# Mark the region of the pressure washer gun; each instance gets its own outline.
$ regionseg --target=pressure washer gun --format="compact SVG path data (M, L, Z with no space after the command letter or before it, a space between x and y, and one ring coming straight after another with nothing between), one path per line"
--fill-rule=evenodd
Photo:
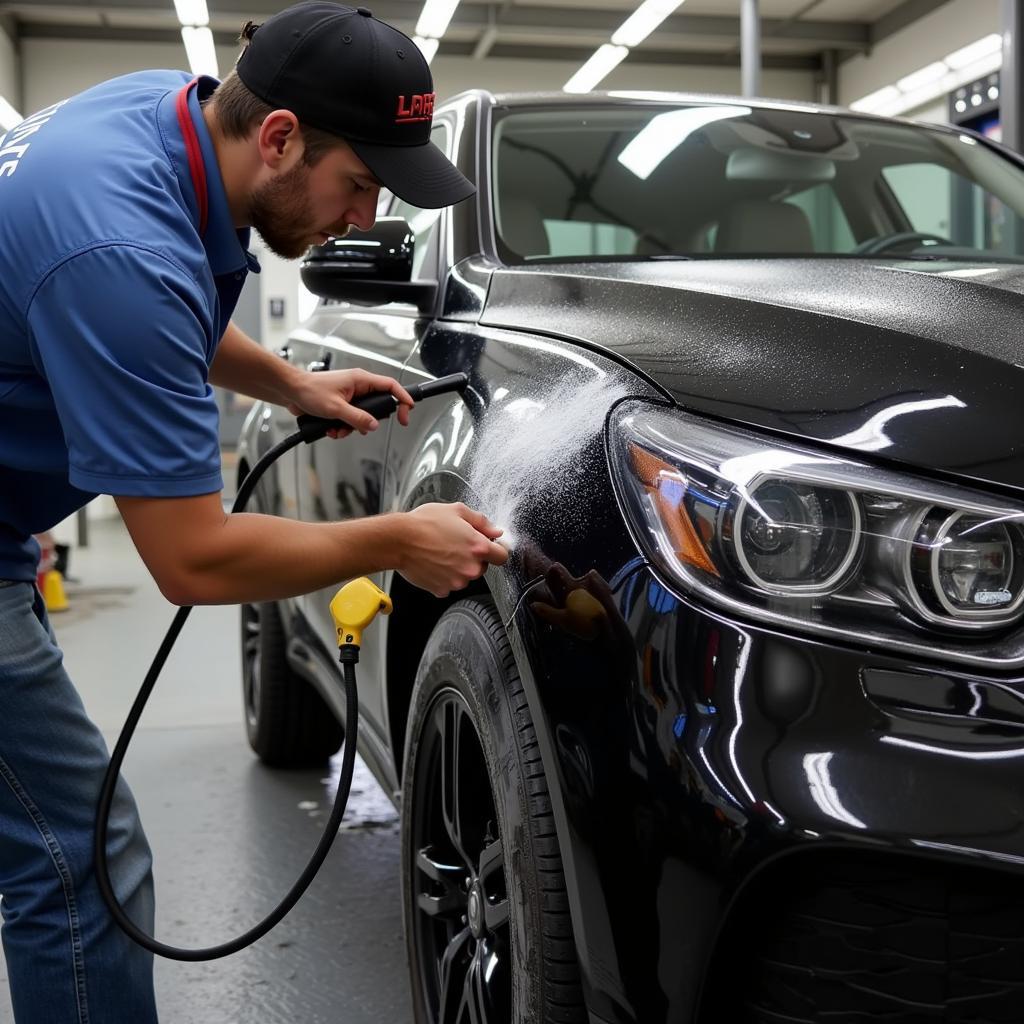
M410 386L407 390L415 402L431 397L448 393L462 393L470 386L467 374L461 372ZM400 403L391 392L372 392L355 399L351 404L356 408L368 412L380 421L388 418L396 411ZM348 429L350 425L341 420L317 417L303 414L297 417L297 425L305 443L310 444L322 438L332 429Z

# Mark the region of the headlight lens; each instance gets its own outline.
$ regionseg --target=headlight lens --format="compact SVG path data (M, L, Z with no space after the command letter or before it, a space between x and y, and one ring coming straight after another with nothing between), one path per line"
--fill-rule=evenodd
M609 449L614 478L637 539L655 562L685 587L720 605L765 619L934 653L938 648L961 660L989 663L1024 662L1024 639L1014 632L1024 614L1024 505L809 450L644 402L634 401L620 405L610 421Z
M799 594L826 592L842 578L857 556L860 533L860 513L856 500L849 493L778 478L770 478L757 485L750 495L739 500L729 532L737 560L749 581L767 591Z
M1019 608L1024 592L1021 576L1024 565L1020 556L1021 534L1019 526L1006 524L978 514L936 508L928 511L922 520L909 555L909 563L914 584L922 598L936 614L981 621L1002 619Z

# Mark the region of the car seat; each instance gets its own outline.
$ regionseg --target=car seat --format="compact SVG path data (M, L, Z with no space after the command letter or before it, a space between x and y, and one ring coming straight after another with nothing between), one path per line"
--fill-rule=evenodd
M815 249L810 222L804 211L793 204L759 199L744 199L730 205L720 220L714 247L717 253L813 253Z

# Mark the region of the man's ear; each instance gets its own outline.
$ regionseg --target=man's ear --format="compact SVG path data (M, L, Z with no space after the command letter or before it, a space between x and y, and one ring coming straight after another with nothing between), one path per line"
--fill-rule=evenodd
M258 130L257 143L260 156L265 165L274 171L287 171L300 160L304 149L304 144L298 120L292 112L287 110L275 110L264 119Z

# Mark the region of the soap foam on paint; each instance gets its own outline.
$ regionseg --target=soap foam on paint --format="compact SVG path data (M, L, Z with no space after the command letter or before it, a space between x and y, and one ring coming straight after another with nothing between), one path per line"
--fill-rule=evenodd
M573 498L577 498L589 475L589 465L580 454L600 437L609 408L626 393L604 376L581 373L559 379L551 388L490 405L485 427L477 439L474 462L469 482L480 510L507 532L500 541L514 549L518 536L530 534L529 523L521 521L524 510L557 516L558 525L565 527L573 524Z

